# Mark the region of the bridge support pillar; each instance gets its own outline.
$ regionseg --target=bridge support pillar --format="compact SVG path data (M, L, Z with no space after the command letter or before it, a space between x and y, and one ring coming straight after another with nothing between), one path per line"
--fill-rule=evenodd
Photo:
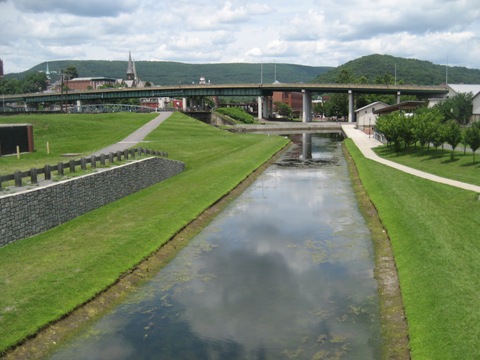
M271 119L272 117L273 119L273 98L271 97L266 98L268 99L268 115L267 117Z
M264 118L268 118L270 117L269 112L269 101L268 97L263 97L263 102L262 100L263 106L262 115Z
M398 105L401 101L401 92L399 91L397 91L397 103Z
M312 120L312 97L311 92L310 92L306 90L302 90L303 96L303 108L302 121L305 122L311 122Z
M257 99L258 117L259 120L263 119L263 97L261 96L260 95Z
M312 134L310 133L303 133L302 136L303 143L302 152L303 160L313 159L312 158Z
M187 110L187 98L183 97L185 98L182 98L182 109L185 113Z
M159 99L159 104L158 108L164 110L165 110L166 106L166 99L163 97Z
M354 116L354 98L352 90L348 90L349 109L348 112L348 121L349 123L353 122Z

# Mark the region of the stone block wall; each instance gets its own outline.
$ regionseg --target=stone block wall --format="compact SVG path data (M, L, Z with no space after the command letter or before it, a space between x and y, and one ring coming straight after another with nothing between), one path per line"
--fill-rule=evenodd
M15 241L38 234L88 212L176 175L184 170L184 163L163 158L152 157L93 173L30 190L0 197L0 247L4 246Z

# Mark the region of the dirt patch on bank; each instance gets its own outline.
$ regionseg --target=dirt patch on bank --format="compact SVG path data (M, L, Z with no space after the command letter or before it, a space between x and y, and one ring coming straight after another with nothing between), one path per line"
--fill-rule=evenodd
M253 172L234 189L206 210L192 222L181 230L169 241L154 253L145 259L133 269L121 277L117 282L88 302L82 305L59 320L47 326L30 339L26 339L22 344L4 354L0 359L16 360L39 359L46 357L55 350L58 345L73 337L83 328L97 319L111 309L122 302L129 293L135 288L153 277L176 256L178 252L188 244L190 240L215 218L230 202L236 198L246 189L291 146L287 145L269 160Z
M361 211L367 223L370 230L374 247L375 261L375 277L377 282L379 299L383 342L382 355L382 359L391 359L406 360L411 358L410 354L408 334L408 326L404 310L395 261L389 237L378 215L376 208L370 200L361 182L357 169L353 160L345 146L343 145L343 151L348 164L350 174Z

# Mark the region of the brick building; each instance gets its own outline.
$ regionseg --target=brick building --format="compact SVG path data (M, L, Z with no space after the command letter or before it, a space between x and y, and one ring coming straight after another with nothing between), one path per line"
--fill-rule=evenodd
M65 81L65 85L71 90L76 91L81 91L97 89L105 85L109 85L114 86L117 80L112 78L100 77L86 77L82 78L77 78Z
M295 116L299 116L303 111L303 94L298 92L273 92L272 99L274 105L277 102L281 102L286 104L290 106ZM275 106L274 109L275 112Z

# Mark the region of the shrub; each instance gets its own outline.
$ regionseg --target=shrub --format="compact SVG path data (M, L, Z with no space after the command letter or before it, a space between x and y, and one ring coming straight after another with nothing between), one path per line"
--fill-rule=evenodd
M246 124L250 124L254 123L254 117L246 112L246 111L240 108L236 107L223 107L225 108L220 108L216 109L216 111L231 118L235 120Z

